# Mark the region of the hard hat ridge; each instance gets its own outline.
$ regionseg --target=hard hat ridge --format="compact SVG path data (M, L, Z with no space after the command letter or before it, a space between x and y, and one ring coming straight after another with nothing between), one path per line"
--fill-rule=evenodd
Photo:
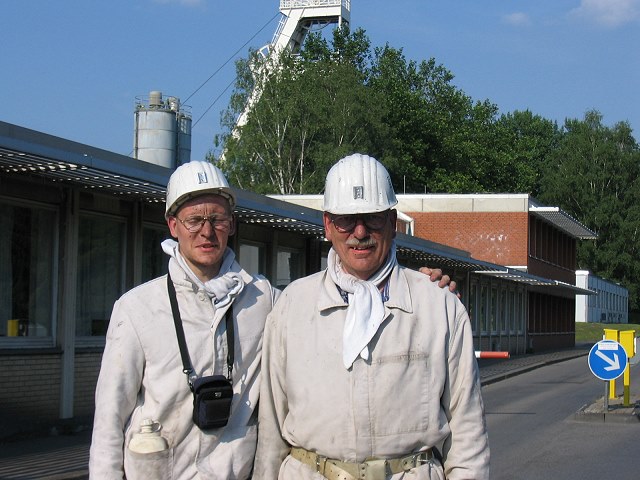
M384 165L374 158L367 155L357 153L346 157L338 161L329 171L326 178L323 208L326 212L337 214L349 214L372 213L384 211L394 207L398 202L396 198L389 174Z
M174 171L169 180L167 187L165 216L168 217L174 215L181 205L190 199L201 195L210 194L220 195L228 200L232 211L235 206L235 195L231 189L226 178L220 169L211 163L206 161L191 161L180 166Z

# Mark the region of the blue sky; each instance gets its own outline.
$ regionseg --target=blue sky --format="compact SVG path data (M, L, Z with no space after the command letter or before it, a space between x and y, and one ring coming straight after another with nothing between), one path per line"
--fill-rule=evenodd
M190 106L193 114L192 159L202 159L212 146L213 135L220 132L219 119L231 90L225 90L235 77L233 59L245 55L249 46L259 48L270 42L279 20L279 0L64 0L4 0L0 20L0 120L130 156L133 143L133 113L135 98L156 90L177 97ZM364 28L375 47L386 43L403 50L407 58L420 61L433 57L456 76L452 82L475 100L491 100L503 113L526 109L562 124L566 118L582 118L588 109L601 111L605 125L627 120L634 130L635 139L640 141L640 0L351 0L351 26Z

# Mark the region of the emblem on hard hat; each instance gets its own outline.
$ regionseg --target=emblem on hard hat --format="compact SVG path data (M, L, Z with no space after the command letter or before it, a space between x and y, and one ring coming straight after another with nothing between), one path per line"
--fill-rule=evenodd
M199 172L197 173L198 177L198 182L199 184L208 183L207 175L206 172Z
M356 199L364 199L364 187L362 186L354 186L353 189L353 198Z

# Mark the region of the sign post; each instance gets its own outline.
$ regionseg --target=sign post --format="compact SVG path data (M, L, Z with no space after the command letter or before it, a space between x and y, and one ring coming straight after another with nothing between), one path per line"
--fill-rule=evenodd
M625 349L617 341L604 339L598 342L591 348L588 358L589 367L592 373L598 378L605 381L605 395L604 399L606 411L609 407L608 399L609 395L608 389L609 385L608 381L614 380L622 375L626 368L628 359Z

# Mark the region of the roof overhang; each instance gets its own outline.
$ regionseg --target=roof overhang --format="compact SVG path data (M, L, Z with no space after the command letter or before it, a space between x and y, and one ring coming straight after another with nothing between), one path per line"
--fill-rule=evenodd
M440 266L465 270L470 271L496 271L504 268L503 266L497 265L472 258L468 252L451 247L439 244L417 237L397 232L396 237L396 245L398 254L420 262L425 266Z
M489 271L476 271L476 273L493 277L509 280L514 282L526 284L533 287L543 287L542 290L549 288L557 291L561 291L575 295L596 295L597 292L570 284L556 280L549 279L533 275L522 271L503 266L501 270Z
M0 172L9 175L38 177L60 185L71 184L84 189L97 191L120 196L133 196L148 202L164 202L166 184L171 173L169 169L146 162L141 162L128 157L2 122L0 122Z
M559 229L572 236L583 240L588 239L592 240L597 238L597 234L569 215L558 207L551 207L531 205L529 207L529 212L533 215L543 219L555 226Z

